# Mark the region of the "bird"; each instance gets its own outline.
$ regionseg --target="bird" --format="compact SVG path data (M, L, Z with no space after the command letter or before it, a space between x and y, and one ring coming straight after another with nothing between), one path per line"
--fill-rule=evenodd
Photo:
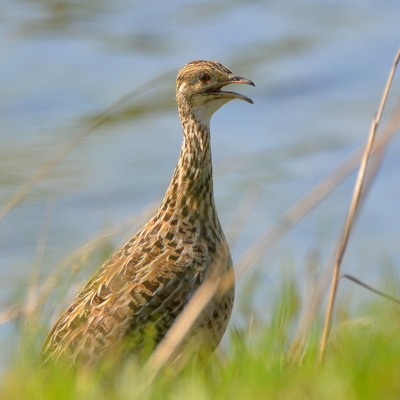
M218 258L219 267L230 284L215 295L193 328L193 337L203 338L202 345L212 352L222 339L232 312L234 297L234 271L229 248L218 218L213 195L213 179L210 140L210 118L223 105L233 99L239 99L254 104L251 99L239 93L222 90L225 86L235 83L255 86L251 80L233 74L227 67L216 61L197 60L188 63L179 70L176 81L176 99L183 132L183 139L178 160L171 181L160 206L148 223L141 229L98 270L55 323L48 335L41 350L41 359L44 364L56 363L62 359L66 365L93 367L106 357L111 357L119 352L126 354L138 352L151 342L151 350L156 347L214 267L213 263Z

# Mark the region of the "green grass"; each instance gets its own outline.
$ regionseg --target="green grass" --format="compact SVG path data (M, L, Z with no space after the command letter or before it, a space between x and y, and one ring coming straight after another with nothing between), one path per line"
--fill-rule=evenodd
M192 362L178 373L174 367L168 368L150 385L144 385L146 378L140 365L131 360L126 361L116 370L99 370L91 374L66 374L54 369L44 376L35 362L39 339L35 325L21 324L23 333L18 351L19 359L6 373L0 386L1 399L78 400L169 399L173 400L234 399L260 399L289 400L316 399L320 400L357 399L398 399L400 395L400 310L390 302L378 300L374 303L364 306L358 313L359 317L350 319L346 313L336 312L336 319L328 345L326 357L321 365L316 362L321 323L316 323L310 336L302 360L294 364L290 362L289 349L299 318L298 295L295 285L286 283L281 291L282 297L276 300L270 320L266 323L254 322L243 331L230 327L227 350L213 355L206 364Z

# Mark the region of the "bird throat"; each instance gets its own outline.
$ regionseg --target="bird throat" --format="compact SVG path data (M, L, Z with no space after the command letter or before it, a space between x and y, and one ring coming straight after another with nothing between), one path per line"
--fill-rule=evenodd
M213 193L212 165L210 143L210 131L209 124L210 120L198 120L193 113L181 113L181 119L184 136L179 158L169 187L164 198L161 209L167 212L177 213L184 218L191 214L196 214L196 217L210 218L209 212L215 213Z

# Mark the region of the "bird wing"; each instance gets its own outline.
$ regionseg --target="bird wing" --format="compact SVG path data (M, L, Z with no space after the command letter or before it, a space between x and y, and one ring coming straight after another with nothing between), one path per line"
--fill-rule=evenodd
M144 341L152 329L153 340L156 344L163 336L198 287L205 278L206 274L207 246L197 245L196 257L188 247L163 243L158 237L148 238L140 244L141 237L134 237L118 252L103 265L74 300L70 307L63 313L50 332L42 350L45 360L50 359L57 360L62 353L74 361L78 358L87 363L102 356L108 347L112 348L129 336L129 347L136 347Z

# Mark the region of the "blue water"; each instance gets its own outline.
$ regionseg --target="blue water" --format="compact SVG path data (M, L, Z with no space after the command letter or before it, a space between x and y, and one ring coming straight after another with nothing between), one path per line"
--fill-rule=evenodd
M96 130L29 191L22 201L0 221L0 310L6 309L17 292L25 290L30 281L39 239L46 238L45 255L39 261L42 279L52 272L68 254L102 229L116 227L127 218L160 199L169 181L179 152L181 130L174 100L174 77L181 66L194 59L220 60L237 74L255 81L256 87L237 87L240 91L255 100L253 105L233 100L212 118L212 134L216 201L221 221L227 232L246 193L259 189L260 197L232 250L235 261L292 205L365 140L400 40L400 4L397 0L363 1L201 1L46 1L2 0L0 5L0 205L4 203L41 165L55 156L67 142L84 131L91 119L126 93L143 83L169 71L162 83L126 103L114 113L112 120ZM400 202L399 141L394 139L353 233L344 262L344 270L378 286L400 268ZM279 287L277 283L284 267L301 283L309 253L318 253L322 268L343 225L355 177L354 173L326 200L292 231L272 252L256 264L265 282L254 297L268 304L272 303ZM347 283L341 286L350 302L355 302L366 293ZM14 324L0 326L0 344L4 347L13 335ZM111 247L121 245L135 227L109 239ZM396 78L390 103L393 108L400 84ZM84 268L88 262L82 258L76 263Z

